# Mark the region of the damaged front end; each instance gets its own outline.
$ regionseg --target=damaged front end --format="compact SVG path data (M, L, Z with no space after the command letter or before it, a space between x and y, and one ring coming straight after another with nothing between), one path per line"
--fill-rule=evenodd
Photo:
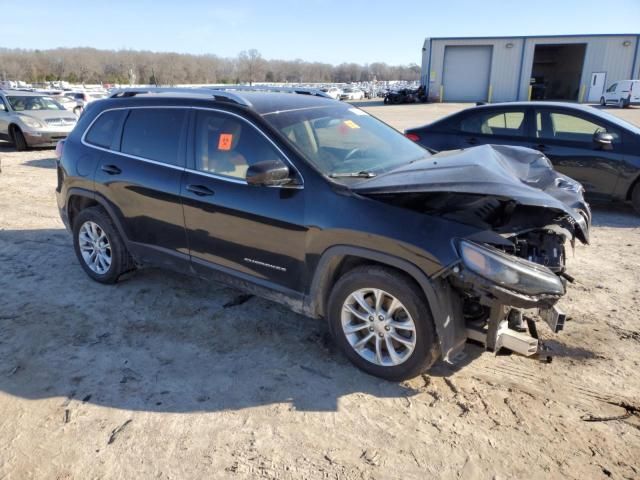
M462 303L462 318L455 319L468 338L481 342L490 350L509 349L525 355L538 353L539 345L535 324L523 314L523 310L534 309L539 317L545 320L555 334L564 327L564 315L555 306L573 279L566 269L566 246L574 246L576 240L588 244L591 213L580 184L554 170L546 157L538 152L520 147L483 146L461 151L444 152L402 169L398 169L358 186L359 193L390 204L475 227L475 233L450 240L458 258L436 275L439 281L446 281ZM445 351L442 356L451 361L455 352Z

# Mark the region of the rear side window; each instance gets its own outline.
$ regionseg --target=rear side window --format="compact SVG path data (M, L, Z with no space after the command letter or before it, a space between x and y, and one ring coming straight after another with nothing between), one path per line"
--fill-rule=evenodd
M121 152L168 164L182 166L182 158L179 154L179 144L186 116L186 109L155 108L131 109L129 115L125 122L122 139Z
M525 136L524 111L519 111L497 112L493 111L491 112L481 112L469 115L462 120L460 124L460 131L467 133L490 135Z
M113 111L108 111L100 115L90 128L86 135L85 140L87 143L104 148L110 148L114 139L122 118L126 111L124 110L115 110Z

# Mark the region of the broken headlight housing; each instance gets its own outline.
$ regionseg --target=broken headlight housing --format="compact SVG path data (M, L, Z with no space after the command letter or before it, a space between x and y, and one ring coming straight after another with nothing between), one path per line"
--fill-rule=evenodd
M538 295L542 294L561 295L565 293L564 286L559 277L546 267L502 252L494 248L463 240L459 242L459 250L464 266L472 272L503 287L528 295Z

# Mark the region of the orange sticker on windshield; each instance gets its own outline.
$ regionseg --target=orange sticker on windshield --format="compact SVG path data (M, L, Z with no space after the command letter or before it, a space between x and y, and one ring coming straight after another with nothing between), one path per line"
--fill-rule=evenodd
M357 129L361 128L353 121L351 120L345 120L344 123L346 125L350 128L353 129Z
M218 150L224 151L228 151L232 149L231 148L233 140L233 135L224 133L220 134L218 146Z

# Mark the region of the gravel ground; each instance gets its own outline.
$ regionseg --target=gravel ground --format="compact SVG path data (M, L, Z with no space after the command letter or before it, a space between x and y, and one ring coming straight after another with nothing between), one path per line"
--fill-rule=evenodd
M495 356L469 344L466 359L453 368L440 365L428 374L397 385L370 377L353 368L331 345L324 323L301 317L276 304L228 288L154 269L145 269L112 287L90 282L75 259L70 238L57 215L53 189L56 179L52 149L19 153L0 142L0 478L86 479L91 478L337 478L344 479L477 478L640 478L640 417L629 413L640 406L640 219L625 205L595 206L591 247L577 246L567 265L577 280L561 303L571 318L561 336L552 336L542 327L552 363L510 355ZM381 106L378 102L364 102L370 112L400 129L425 122L462 107L458 105ZM620 112L640 124L640 108Z

